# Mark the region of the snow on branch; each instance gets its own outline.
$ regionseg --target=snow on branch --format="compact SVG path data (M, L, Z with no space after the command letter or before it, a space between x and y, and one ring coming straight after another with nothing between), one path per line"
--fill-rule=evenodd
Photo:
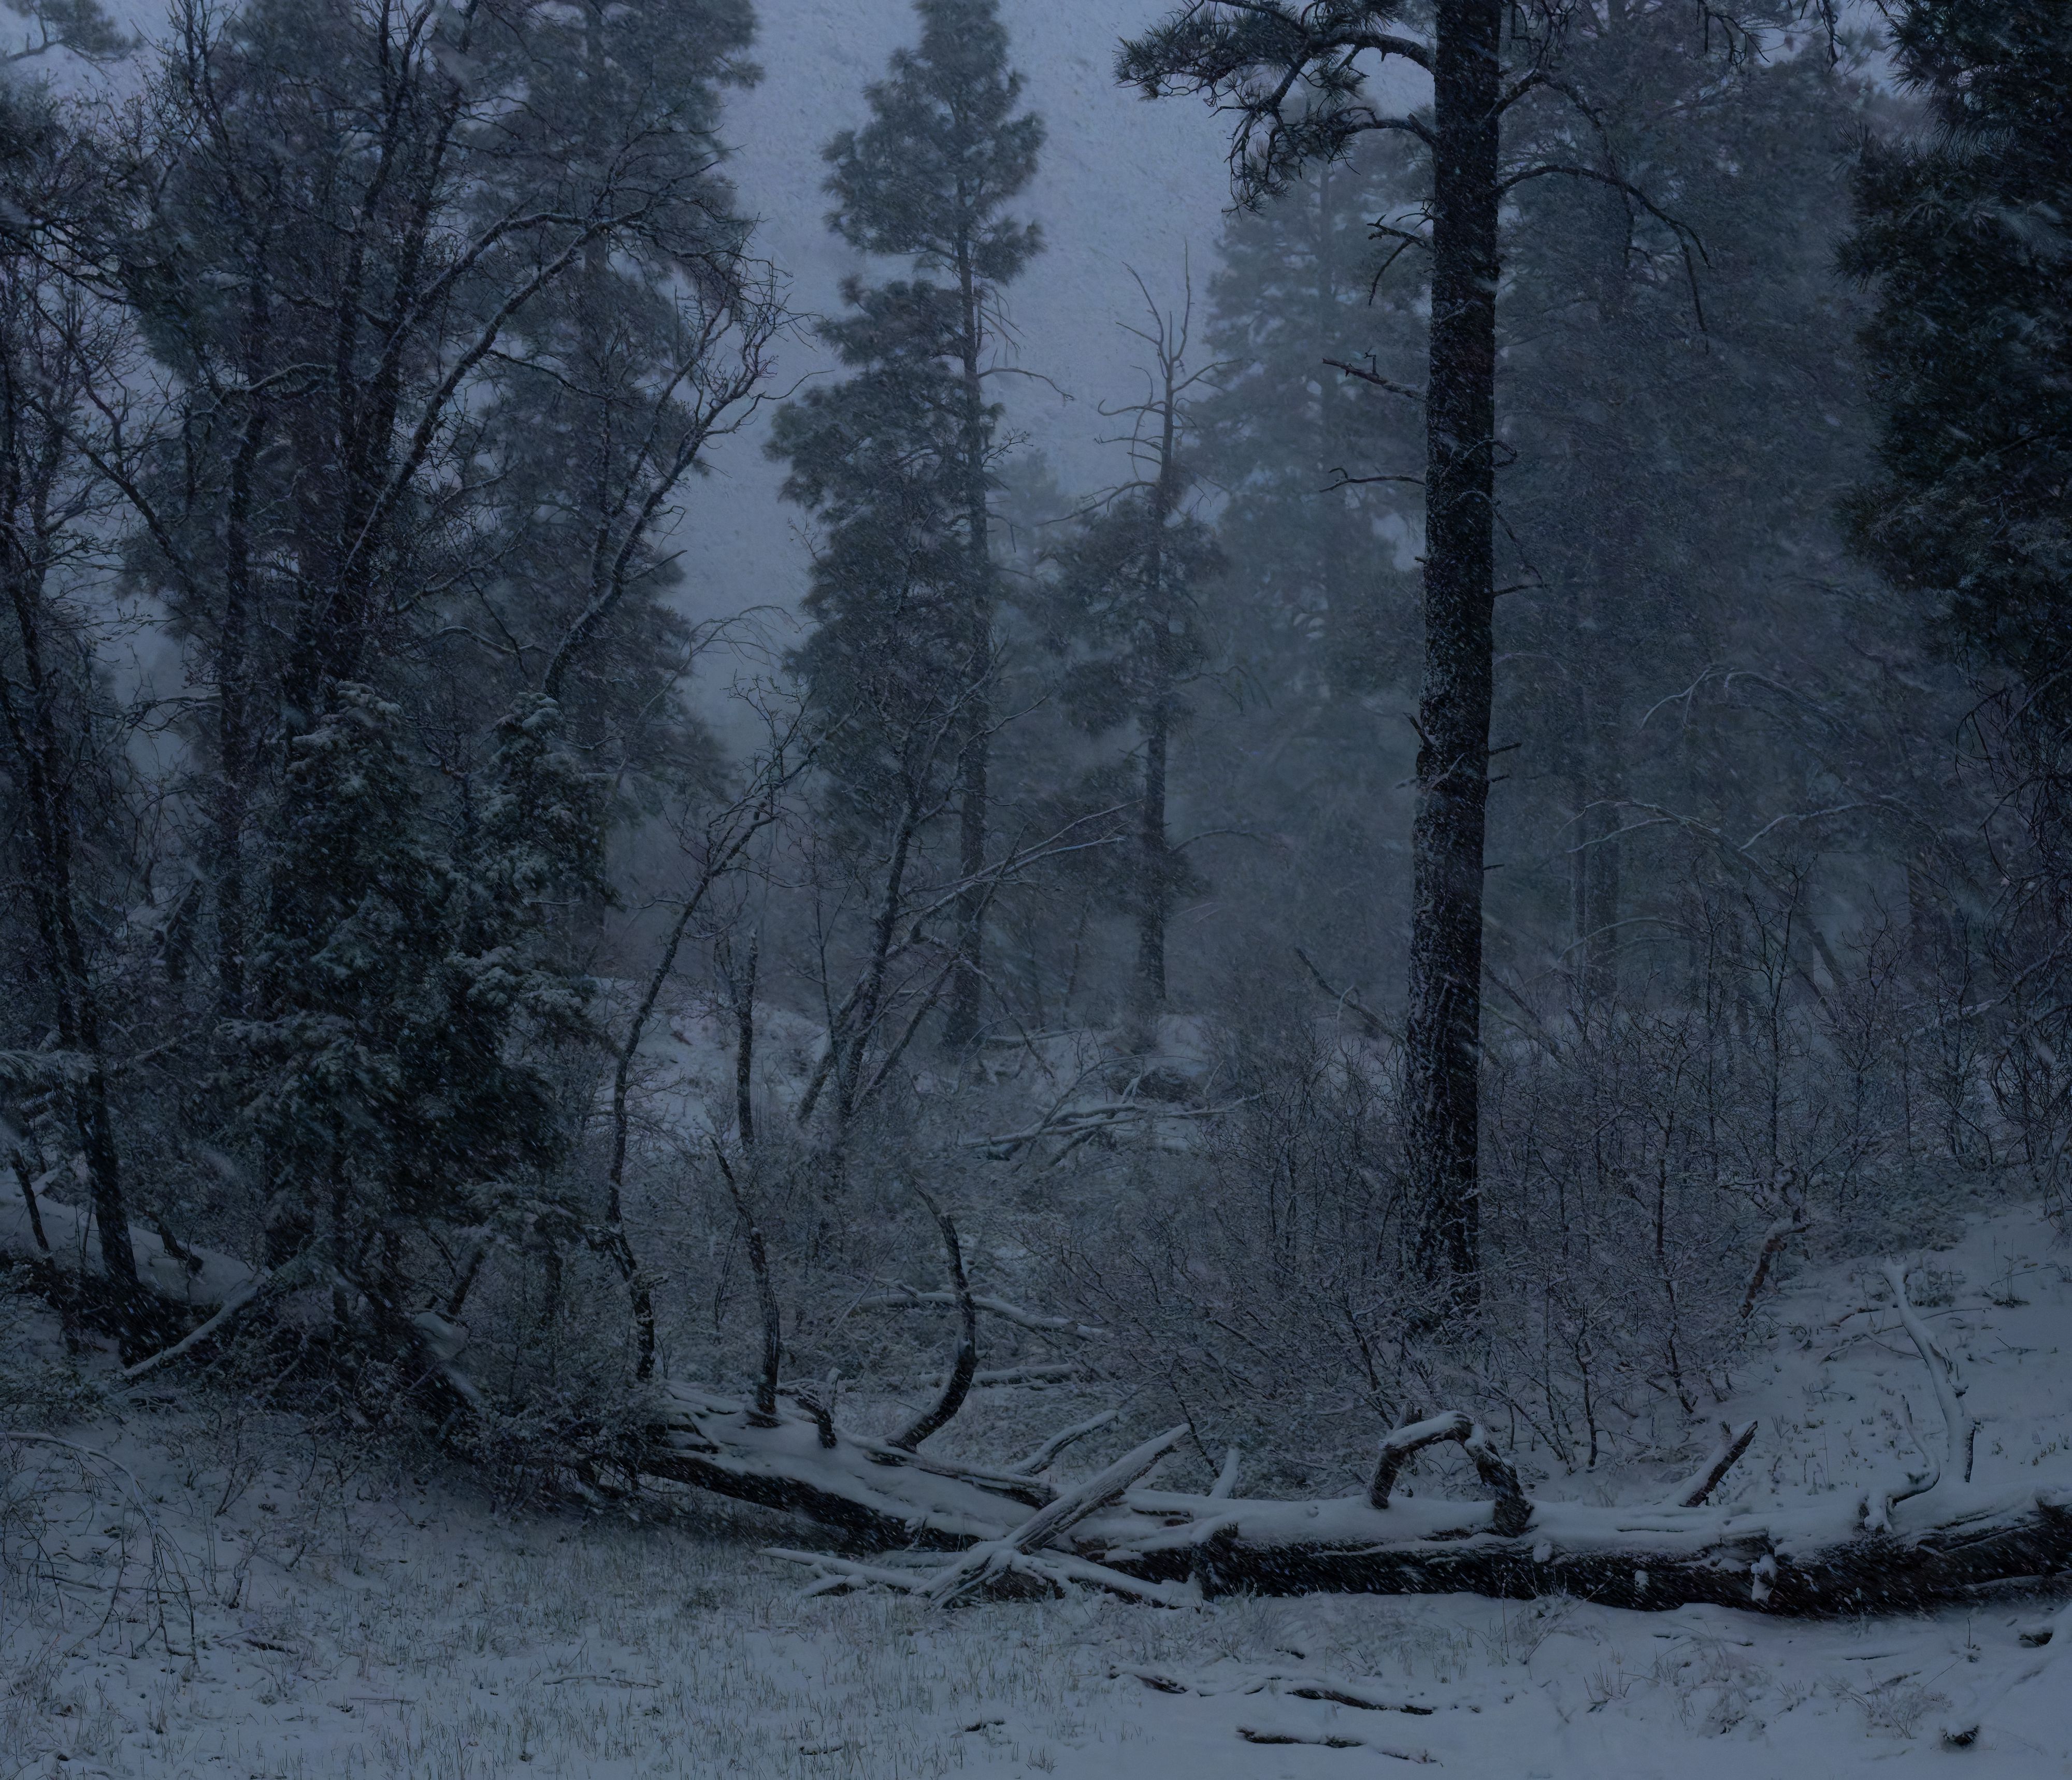
M1457 1441L1474 1465L1479 1478L1494 1498L1492 1527L1499 1535L1511 1538L1523 1531L1532 1516L1533 1507L1523 1494L1514 1468L1503 1457L1490 1433L1463 1412L1451 1411L1401 1429L1385 1437L1367 1497L1371 1507L1387 1510L1396 1480L1404 1464L1418 1450L1443 1441Z
M1720 1424L1722 1439L1702 1466L1671 1493L1672 1505L1691 1509L1701 1507L1748 1449L1760 1424L1752 1419L1737 1429L1725 1423Z
M1014 1560L1030 1557L1080 1522L1117 1498L1170 1454L1190 1431L1183 1422L1144 1442L1032 1515L1001 1540L978 1544L936 1573L919 1592L939 1605L948 1605L977 1590L991 1577L1023 1568Z
M969 1381L972 1388L989 1388L1097 1381L1107 1375L1084 1360L1027 1364L974 1371ZM889 1390L933 1389L941 1387L948 1375L940 1372L884 1378L873 1381Z
M1465 1441L1473 1429L1472 1420L1465 1412L1453 1411L1403 1427L1387 1436L1382 1442L1378 1465L1369 1489L1369 1504L1377 1510L1388 1508L1395 1483L1404 1464L1420 1449L1445 1441Z
M1105 1339L1109 1331L1096 1326L1079 1323L1071 1318L1032 1312L993 1296L972 1293L970 1301L975 1309L1034 1332L1065 1334L1087 1340ZM856 1301L852 1309L867 1311L957 1306L961 1300L952 1291L922 1291L896 1283L887 1289Z
M1022 1151L1049 1137L1063 1140L1050 1163L1054 1166L1093 1137L1134 1124L1153 1124L1172 1121L1196 1121L1219 1117L1245 1104L1247 1098L1219 1106L1194 1108L1152 1107L1130 1099L1063 1109L1020 1131L1001 1134L968 1137L961 1141L966 1148L979 1150L994 1161L1011 1161Z
M1976 1424L1962 1408L1960 1401L1967 1388L1955 1363L1938 1343L1912 1305L1906 1285L1906 1269L1898 1263L1887 1262L1881 1271L1894 1293L1894 1308L1929 1373L1945 1428L1944 1457L1935 1477L1921 1487L1930 1488L1947 1473L1970 1482Z
M1120 1408L1113 1408L1067 1428L1050 1437L1028 1457L1007 1468L1012 1474L1034 1477L1039 1474L1072 1442L1112 1424L1122 1414Z

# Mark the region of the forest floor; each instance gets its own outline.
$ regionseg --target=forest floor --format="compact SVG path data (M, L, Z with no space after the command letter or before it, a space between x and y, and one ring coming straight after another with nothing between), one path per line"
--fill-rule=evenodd
M1095 1598L939 1611L878 1595L801 1598L800 1571L758 1555L768 1542L819 1543L791 1522L685 1498L642 1511L498 1510L463 1480L399 1471L394 1457L323 1456L285 1425L153 1388L0 1445L0 1776L256 1777L817 1776L905 1780L961 1772L1174 1780L1304 1780L1419 1762L1493 1780L1788 1780L1842 1771L2072 1776L2072 1655L2021 1642L2065 1597L2009 1597L1924 1617L1808 1622L1707 1607L1650 1615L1560 1599L1519 1604L1456 1597L1233 1599L1179 1613ZM1718 1415L1764 1418L1737 1492L1744 1498L1854 1487L1912 1457L1910 1422L1934 1412L1918 1359L1868 1314L1868 1268L1809 1271L1770 1307L1774 1333ZM2062 1481L2072 1466L2072 1257L2033 1214L1984 1219L1914 1276L1931 1324L1967 1370L1981 1482ZM10 1335L10 1367L55 1332L28 1315ZM1375 1711L1297 1695L1298 1692L1382 1694L1407 1710ZM1541 1493L1617 1497L1621 1481L1577 1478ZM1943 1741L1944 1724L1984 1716L1968 1748ZM17 1400L6 1418L17 1433L37 1429L33 1404Z

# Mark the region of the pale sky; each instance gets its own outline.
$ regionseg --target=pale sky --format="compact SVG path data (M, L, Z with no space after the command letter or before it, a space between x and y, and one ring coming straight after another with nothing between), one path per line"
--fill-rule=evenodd
M1039 174L1018 208L1042 224L1049 245L1011 290L1008 310L1020 339L1013 361L1052 380L1063 394L1018 378L1007 389L1016 426L1027 430L1069 487L1095 487L1119 475L1114 455L1093 442L1115 430L1096 413L1097 404L1137 399L1144 348L1117 324L1142 314L1130 266L1162 300L1178 302L1190 245L1198 293L1207 274L1228 193L1223 129L1202 103L1146 101L1115 85L1111 70L1118 39L1162 15L1167 0L1003 0L1016 64L1026 76L1025 101L1048 125ZM836 131L866 121L863 85L882 75L890 51L919 35L909 0L760 0L762 87L730 101L727 134L739 151L734 171L747 208L762 218L761 251L791 273L795 306L824 314L838 309L840 281L865 262L825 229L821 147ZM678 542L686 551L685 605L700 618L767 603L791 605L803 590L807 561L800 512L775 496L783 470L762 457L760 430L722 446L711 477L693 495ZM783 351L779 384L823 371L829 361L804 340Z
M1116 85L1111 72L1118 40L1162 16L1170 0L1002 0L1015 64L1026 76L1025 105L1043 116L1049 131L1038 175L1018 208L1042 224L1049 245L1011 290L1008 313L1019 338L1013 360L1057 386L1018 379L1007 387L1015 427L1048 457L1068 488L1092 490L1122 475L1117 453L1094 442L1114 430L1096 409L1138 397L1145 348L1118 324L1142 318L1132 266L1162 302L1178 303L1190 248L1198 294L1209 274L1227 195L1225 131L1204 105L1190 99L1149 102ZM793 306L809 314L837 310L841 280L864 261L826 230L821 147L837 130L865 121L865 84L883 75L890 51L919 36L910 0L758 0L759 87L730 96L724 131L737 152L732 169L746 209L761 219L757 249L790 277ZM717 447L709 476L690 490L675 545L684 552L683 606L699 620L758 607L793 608L804 590L808 559L800 512L776 498L783 470L763 458L764 424ZM776 388L828 371L829 361L804 333L781 351ZM164 0L109 0L109 11L149 37L163 30ZM708 672L722 683L731 670L715 660ZM109 70L118 86L134 76ZM886 262L874 275L898 275Z

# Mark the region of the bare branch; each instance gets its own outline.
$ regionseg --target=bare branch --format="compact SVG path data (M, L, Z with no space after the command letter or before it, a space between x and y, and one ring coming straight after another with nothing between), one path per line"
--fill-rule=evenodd
M1722 1441L1699 1469L1672 1493L1673 1505L1688 1509L1701 1507L1750 1445L1759 1426L1758 1420L1750 1420L1737 1429L1721 1423Z

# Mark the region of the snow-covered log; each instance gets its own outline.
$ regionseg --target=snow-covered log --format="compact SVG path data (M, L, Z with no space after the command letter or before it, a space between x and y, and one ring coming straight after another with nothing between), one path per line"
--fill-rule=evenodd
M230 1257L167 1240L167 1233L134 1223L128 1227L142 1294L132 1293L107 1274L93 1212L51 1199L16 1169L9 1169L14 1183L0 1192L0 1262L24 1266L68 1318L123 1337L125 1350L138 1342L162 1350L178 1342L253 1284L251 1270Z
M122 1377L133 1383L226 1335L235 1325L286 1300L300 1289L329 1281L343 1289L347 1301L360 1301L369 1326L448 1406L473 1412L481 1409L481 1393L454 1360L464 1342L461 1330L436 1312L389 1312L357 1298L357 1288L335 1272L327 1244L319 1240L271 1272L257 1272L232 1257L198 1246L169 1244L161 1233L133 1223L129 1228L140 1280L164 1313L154 1333L163 1344L125 1367ZM0 1260L29 1264L68 1291L83 1288L87 1297L105 1276L92 1211L62 1204L25 1185L24 1191L0 1196Z
M1369 1490L1323 1502L1236 1498L1233 1466L1207 1495L1128 1487L1109 1506L1078 1515L1088 1491L1114 1488L1106 1472L1031 1515L1011 1505L1012 1474L915 1460L905 1472L889 1474L868 1444L846 1439L828 1453L804 1422L791 1430L751 1431L724 1399L688 1410L710 1448L701 1457L709 1486L800 1511L884 1544L987 1548L899 1585L917 1593L957 1593L975 1564L999 1584L1058 1579L1055 1546L1068 1532L1071 1555L1105 1575L1162 1585L1161 1598L1176 1604L1186 1591L1433 1593L1465 1590L1515 1599L1558 1593L1629 1608L1663 1609L1697 1601L1784 1614L1853 1614L1918 1609L2072 1568L2072 1488L1993 1494L1963 1480L1971 1437L1947 1369L1938 1396L1957 1423L1947 1431L1948 1461L1934 1480L1782 1506L1704 1507L1753 1437L1753 1424L1733 1429L1668 1506L1609 1507L1530 1499L1489 1435L1460 1411L1436 1415L1388 1436ZM1477 1502L1399 1497L1393 1485L1412 1454L1439 1441L1460 1442L1493 1499ZM1900 1279L1897 1294L1903 1323L1917 1323Z
M954 1551L999 1537L1054 1498L1055 1492L1038 1480L978 1466L963 1466L837 1431L833 1446L824 1445L816 1420L779 1409L774 1427L758 1426L744 1403L669 1383L656 1391L648 1445L638 1461L642 1474L697 1486L732 1498L798 1513L870 1544Z
M1110 1567L1149 1578L1196 1577L1206 1592L1476 1593L1515 1599L1558 1593L1633 1609L1669 1609L1694 1601L1808 1614L1894 1611L1974 1597L1981 1588L2072 1568L2072 1489L1996 1498L1959 1485L1914 1497L1893 1510L1888 1529L1866 1526L1870 1505L1862 1496L1773 1510L1607 1508L1577 1503L1532 1503L1524 1528L1507 1534L1494 1526L1497 1505L1418 1498L1376 1510L1362 1497L1309 1503L1221 1502L1132 1491L1122 1514L1085 1523L1080 1540ZM1168 1518L1157 1531L1143 1531L1142 1519L1155 1513Z
M652 1387L647 1435L631 1469L807 1516L868 1545L959 1553L990 1546L1034 1585L1079 1580L1170 1604L1223 1592L1474 1592L1516 1599L1556 1593L1635 1609L1665 1609L1696 1601L1786 1613L1854 1614L1918 1609L2072 1570L2072 1486L1995 1494L1967 1481L1974 1425L1961 1408L1961 1380L1906 1299L1903 1275L1892 1269L1897 1311L1930 1371L1947 1425L1929 1474L1799 1504L1703 1507L1752 1432L1737 1429L1669 1506L1608 1507L1529 1498L1489 1436L1462 1412L1441 1413L1387 1437L1371 1488L1338 1500L1283 1501L1237 1498L1234 1463L1207 1494L1131 1486L1135 1474L1176 1445L1182 1430L1171 1429L1079 1486L1062 1490L1031 1474L1103 1420L1069 1428L1013 1467L942 1457L841 1431L819 1404L761 1417L747 1402L664 1381ZM257 1315L282 1294L282 1282L200 1249L175 1256L153 1231L133 1229L141 1272L192 1329L224 1309ZM0 1196L0 1255L87 1277L98 1262L88 1214L39 1195L35 1221L19 1193ZM479 1404L456 1361L458 1332L434 1316L375 1316L369 1318L420 1366L436 1391L458 1408ZM1460 1442L1493 1500L1404 1498L1393 1485L1412 1453L1441 1440Z
M2072 1488L1996 1496L1953 1480L1891 1505L1887 1527L1869 1526L1870 1494L1771 1507L1604 1507L1515 1498L1498 1485L1494 1503L1395 1497L1377 1508L1366 1494L1326 1501L1269 1501L1132 1487L1075 1521L1089 1493L1113 1493L1112 1468L1063 1495L1009 1473L907 1453L845 1435L826 1449L812 1421L800 1416L771 1430L751 1427L740 1403L671 1387L678 1426L658 1436L655 1471L733 1496L794 1511L884 1548L1009 1548L1045 1565L1063 1554L1138 1582L1205 1593L1430 1593L1464 1590L1516 1599L1558 1593L1641 1609L1702 1602L1798 1614L1893 1611L1975 1597L1981 1589L2072 1568ZM1394 1437L1467 1441L1447 1416ZM1516 1531L1499 1530L1497 1516L1508 1502L1525 1515ZM1178 1438L1175 1430L1119 1461L1124 1468Z

